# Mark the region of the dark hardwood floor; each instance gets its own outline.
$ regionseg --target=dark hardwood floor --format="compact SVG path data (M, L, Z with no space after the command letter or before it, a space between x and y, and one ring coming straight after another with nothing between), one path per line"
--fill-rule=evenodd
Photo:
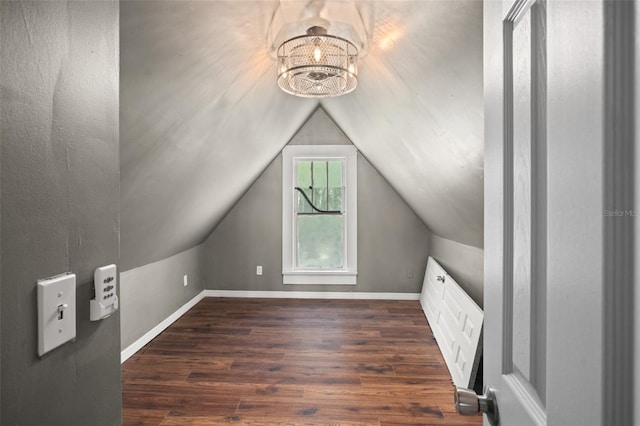
M206 298L123 364L123 417L125 425L209 425L230 423L253 425L285 424L292 425L481 425L482 416L462 417L455 413L452 382L418 301L380 301Z

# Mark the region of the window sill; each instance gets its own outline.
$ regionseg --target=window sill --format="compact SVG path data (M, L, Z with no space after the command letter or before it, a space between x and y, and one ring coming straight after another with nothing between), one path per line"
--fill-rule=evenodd
M288 285L292 284L311 285L356 285L357 272L351 271L288 271L283 273L283 284Z

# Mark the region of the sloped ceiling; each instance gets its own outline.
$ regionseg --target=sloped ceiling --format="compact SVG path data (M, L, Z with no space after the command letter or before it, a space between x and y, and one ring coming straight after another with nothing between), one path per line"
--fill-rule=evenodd
M477 1L370 1L356 3L369 34L369 50L359 66L359 87L350 95L321 101L285 95L275 84L275 63L265 48L265 38L278 1L124 1L120 7L120 35L121 256L122 271L159 260L201 243L239 198L320 104L366 157L377 168L435 234L466 244L482 247L483 202L482 83L482 3Z

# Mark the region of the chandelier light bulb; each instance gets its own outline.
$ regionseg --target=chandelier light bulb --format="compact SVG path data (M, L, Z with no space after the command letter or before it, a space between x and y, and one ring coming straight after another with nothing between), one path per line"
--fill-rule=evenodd
M322 52L320 48L321 47L316 46L314 49L313 53L313 57L315 61L316 62L320 62L320 61L322 57Z
M285 78L287 77L287 68L285 64L284 63L280 66L280 70L279 72L282 77Z

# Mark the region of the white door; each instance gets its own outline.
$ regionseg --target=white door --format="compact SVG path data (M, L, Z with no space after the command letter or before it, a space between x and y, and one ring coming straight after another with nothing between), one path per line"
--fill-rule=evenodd
M609 53L607 26L615 27L617 18L607 21L607 1L484 0L485 161L485 297L484 383L495 389L500 425L586 425L613 424L605 420L613 418L605 393L617 388L608 373L616 370L611 338L605 330L619 320L609 316L610 288L616 288L616 281L605 276L612 263L608 252L617 242L608 238L610 224L605 215L615 179L610 179L607 155L614 151L606 132L612 127L608 109L614 101L606 83L617 80L607 72L622 73L608 62L619 53Z

